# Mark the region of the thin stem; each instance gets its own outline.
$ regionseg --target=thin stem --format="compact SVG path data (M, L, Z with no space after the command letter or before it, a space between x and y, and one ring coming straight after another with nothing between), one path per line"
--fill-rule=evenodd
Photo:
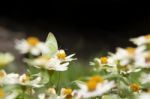
M60 72L58 72L58 80L56 90L59 91L59 87L60 79Z

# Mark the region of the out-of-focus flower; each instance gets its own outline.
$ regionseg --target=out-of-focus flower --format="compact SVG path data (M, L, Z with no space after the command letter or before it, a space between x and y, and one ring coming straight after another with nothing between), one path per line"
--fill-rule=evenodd
M93 76L90 80L85 83L77 83L77 85L78 85L80 89L78 91L77 89L77 94L79 99L82 98L84 99L93 97L100 96L107 92L115 86L114 82L113 81L109 82L110 81L105 80L100 76Z
M14 60L14 56L9 53L0 53L0 68L8 64Z
M38 95L38 98L41 99L58 99L58 97L56 93L56 90L54 88L50 88L45 92L47 93L42 93Z
M137 99L150 99L150 93L141 93L138 97Z
M141 54L139 54L136 56L134 65L137 67L146 68L150 68L150 51L146 51L142 52Z
M134 83L130 85L131 90L135 92L139 92L140 88L141 89L139 84L135 83Z
M135 44L139 46L143 44L145 44L150 43L150 34L144 36L142 36L135 38L130 39L130 41L131 41Z
M74 55L75 54L72 54L68 56L66 56L66 54L64 50L58 50L58 51L53 57L49 58L48 58L45 56L41 56L37 58L33 59L25 59L24 61L30 65L37 68L42 68L50 70L60 71L64 71L68 69L69 62L76 59L72 58Z
M36 79L31 80L29 76L25 74L24 74L20 76L19 79L19 84L25 86L26 86L38 87L36 88L41 87L44 86L40 84L40 83L42 79L40 76L35 78Z
M62 88L61 91L61 95L57 98L60 99L72 99L73 97L73 90L70 88Z
M139 79L142 84L149 83L150 83L150 74L143 73Z
M135 55L135 53L136 49L131 47L127 47L126 49L121 48L117 48L117 51L115 55L116 55L116 57L119 61L120 65L124 65L123 66L128 64L134 59Z
M14 90L14 91L5 96L5 99L16 99L19 94L18 92Z
M32 55L37 55L35 56L42 54L40 53L45 54L49 52L49 48L44 44L46 43L41 42L38 38L34 37L29 37L25 40L26 39L21 40L17 40L16 43L15 48L20 51L21 54L25 54L30 53Z
M68 68L69 62L62 63L59 59L55 58L51 58L51 60L50 58L45 67L45 68L49 70L62 71L66 71Z
M116 66L117 62L115 59L116 58L111 57L107 57L103 56L104 57L96 58L95 57L94 62L90 62L90 65L98 65L101 67L102 66L106 66L104 65L111 66ZM97 64L97 63L98 63L99 64Z
M18 84L19 79L18 81L19 75L20 74L11 73L9 74L7 74L4 79L3 82L4 85L7 85Z

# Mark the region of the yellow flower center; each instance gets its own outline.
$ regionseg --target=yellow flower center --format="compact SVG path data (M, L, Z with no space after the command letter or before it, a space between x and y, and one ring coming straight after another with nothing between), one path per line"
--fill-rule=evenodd
M3 89L1 88L0 87L0 99L1 99L2 96L3 98L5 94Z
M88 90L91 91L92 91L96 89L97 83L96 81L89 81L87 82Z
M150 34L146 35L143 37L146 39L150 39Z
M72 89L71 88L68 88L64 89L63 93L66 95L70 95L72 93Z
M34 37L28 37L27 40L28 44L32 46L35 46L36 45L40 42L38 38Z
M24 74L22 79L21 82L24 83L25 83L30 80L30 77L25 74Z
M131 91L138 92L140 89L140 85L135 83L134 83L130 85L130 88L133 90Z
M102 77L98 75L94 76L89 80L93 81L98 82L103 82L104 81L103 77Z
M135 48L131 47L127 47L126 50L130 55L134 55L135 51Z
M104 80L101 76L97 75L95 76L93 76L87 83L88 90L91 91L95 90L98 83L102 83Z
M57 57L60 59L65 59L66 58L66 54L64 50L60 50L57 54Z
M108 58L106 57L101 57L100 60L102 64L107 64L108 62Z

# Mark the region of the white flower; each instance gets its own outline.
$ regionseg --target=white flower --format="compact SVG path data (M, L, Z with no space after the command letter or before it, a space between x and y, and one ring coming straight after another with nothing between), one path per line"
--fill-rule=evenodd
M9 85L14 84L18 84L19 79L18 81L19 75L20 74L9 73L11 74L7 74L4 79L3 84Z
M62 71L66 71L68 68L69 62L61 63L61 60L60 60L56 58L53 58L49 59L49 60L47 64L46 64L45 68L49 70Z
M26 86L38 87L36 88L41 87L44 86L40 84L40 83L42 79L40 76L35 78L36 79L31 80L30 77L25 74L24 74L20 76L19 79L19 84L25 86Z
M139 99L150 99L150 94L148 93L141 93L138 98Z
M16 97L20 94L16 91L14 91L12 92L5 97L5 99L16 99Z
M49 88L46 93L42 93L38 95L38 98L41 99L58 99L56 92L54 88Z
M61 61L64 62L68 62L74 60L76 59L72 58L75 54L70 54L72 55L67 56L65 51L61 49L59 50L58 50L55 56L57 58Z
M150 52L148 51L144 51L146 52L142 52L141 54L136 55L135 62L136 63L134 63L136 67L146 68L150 68Z
M41 53L45 54L49 52L49 48L45 45L46 44L40 41L39 40L38 38L34 37L30 37L28 38L25 40L26 39L21 40L17 40L16 43L16 44L15 48L20 51L21 54L25 54L29 53L33 55L37 55L36 56L41 54Z
M77 89L77 94L78 96L76 97L80 98L87 99L92 97L101 96L105 93L107 92L115 86L114 82L113 81L109 82L106 80L104 81L101 77L97 76L92 77L87 83L77 83L77 85L78 85L80 89L78 91Z
M0 67L3 66L4 66L8 64L14 60L14 56L9 53L0 53Z
M150 74L143 73L140 78L141 79L139 79L142 84L149 83L150 83Z
M126 49L121 48L117 48L117 50L116 54L115 54L117 59L120 61L120 65L126 65L130 63L132 59L133 60L134 59L136 51L136 49L131 47L127 47Z
M65 54L64 50L58 50L58 51L53 57L49 58L48 58L45 56L41 56L37 58L30 60L32 59L25 59L24 61L30 65L37 68L42 68L50 70L63 71L67 70L68 68L69 62L76 59L72 58L74 55L74 54L67 56L66 57L66 52Z
M135 38L130 39L130 41L131 41L135 44L139 46L143 44L150 43L150 34L147 35L143 36L142 36Z
M96 58L95 61L97 61L100 67L101 66L107 65L110 66L116 66L116 60L112 57L99 57L101 58Z

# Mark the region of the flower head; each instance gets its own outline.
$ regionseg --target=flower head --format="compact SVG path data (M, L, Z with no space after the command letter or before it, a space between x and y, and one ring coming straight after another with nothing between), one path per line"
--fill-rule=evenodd
M14 56L9 53L0 53L0 68L8 64L14 60Z

